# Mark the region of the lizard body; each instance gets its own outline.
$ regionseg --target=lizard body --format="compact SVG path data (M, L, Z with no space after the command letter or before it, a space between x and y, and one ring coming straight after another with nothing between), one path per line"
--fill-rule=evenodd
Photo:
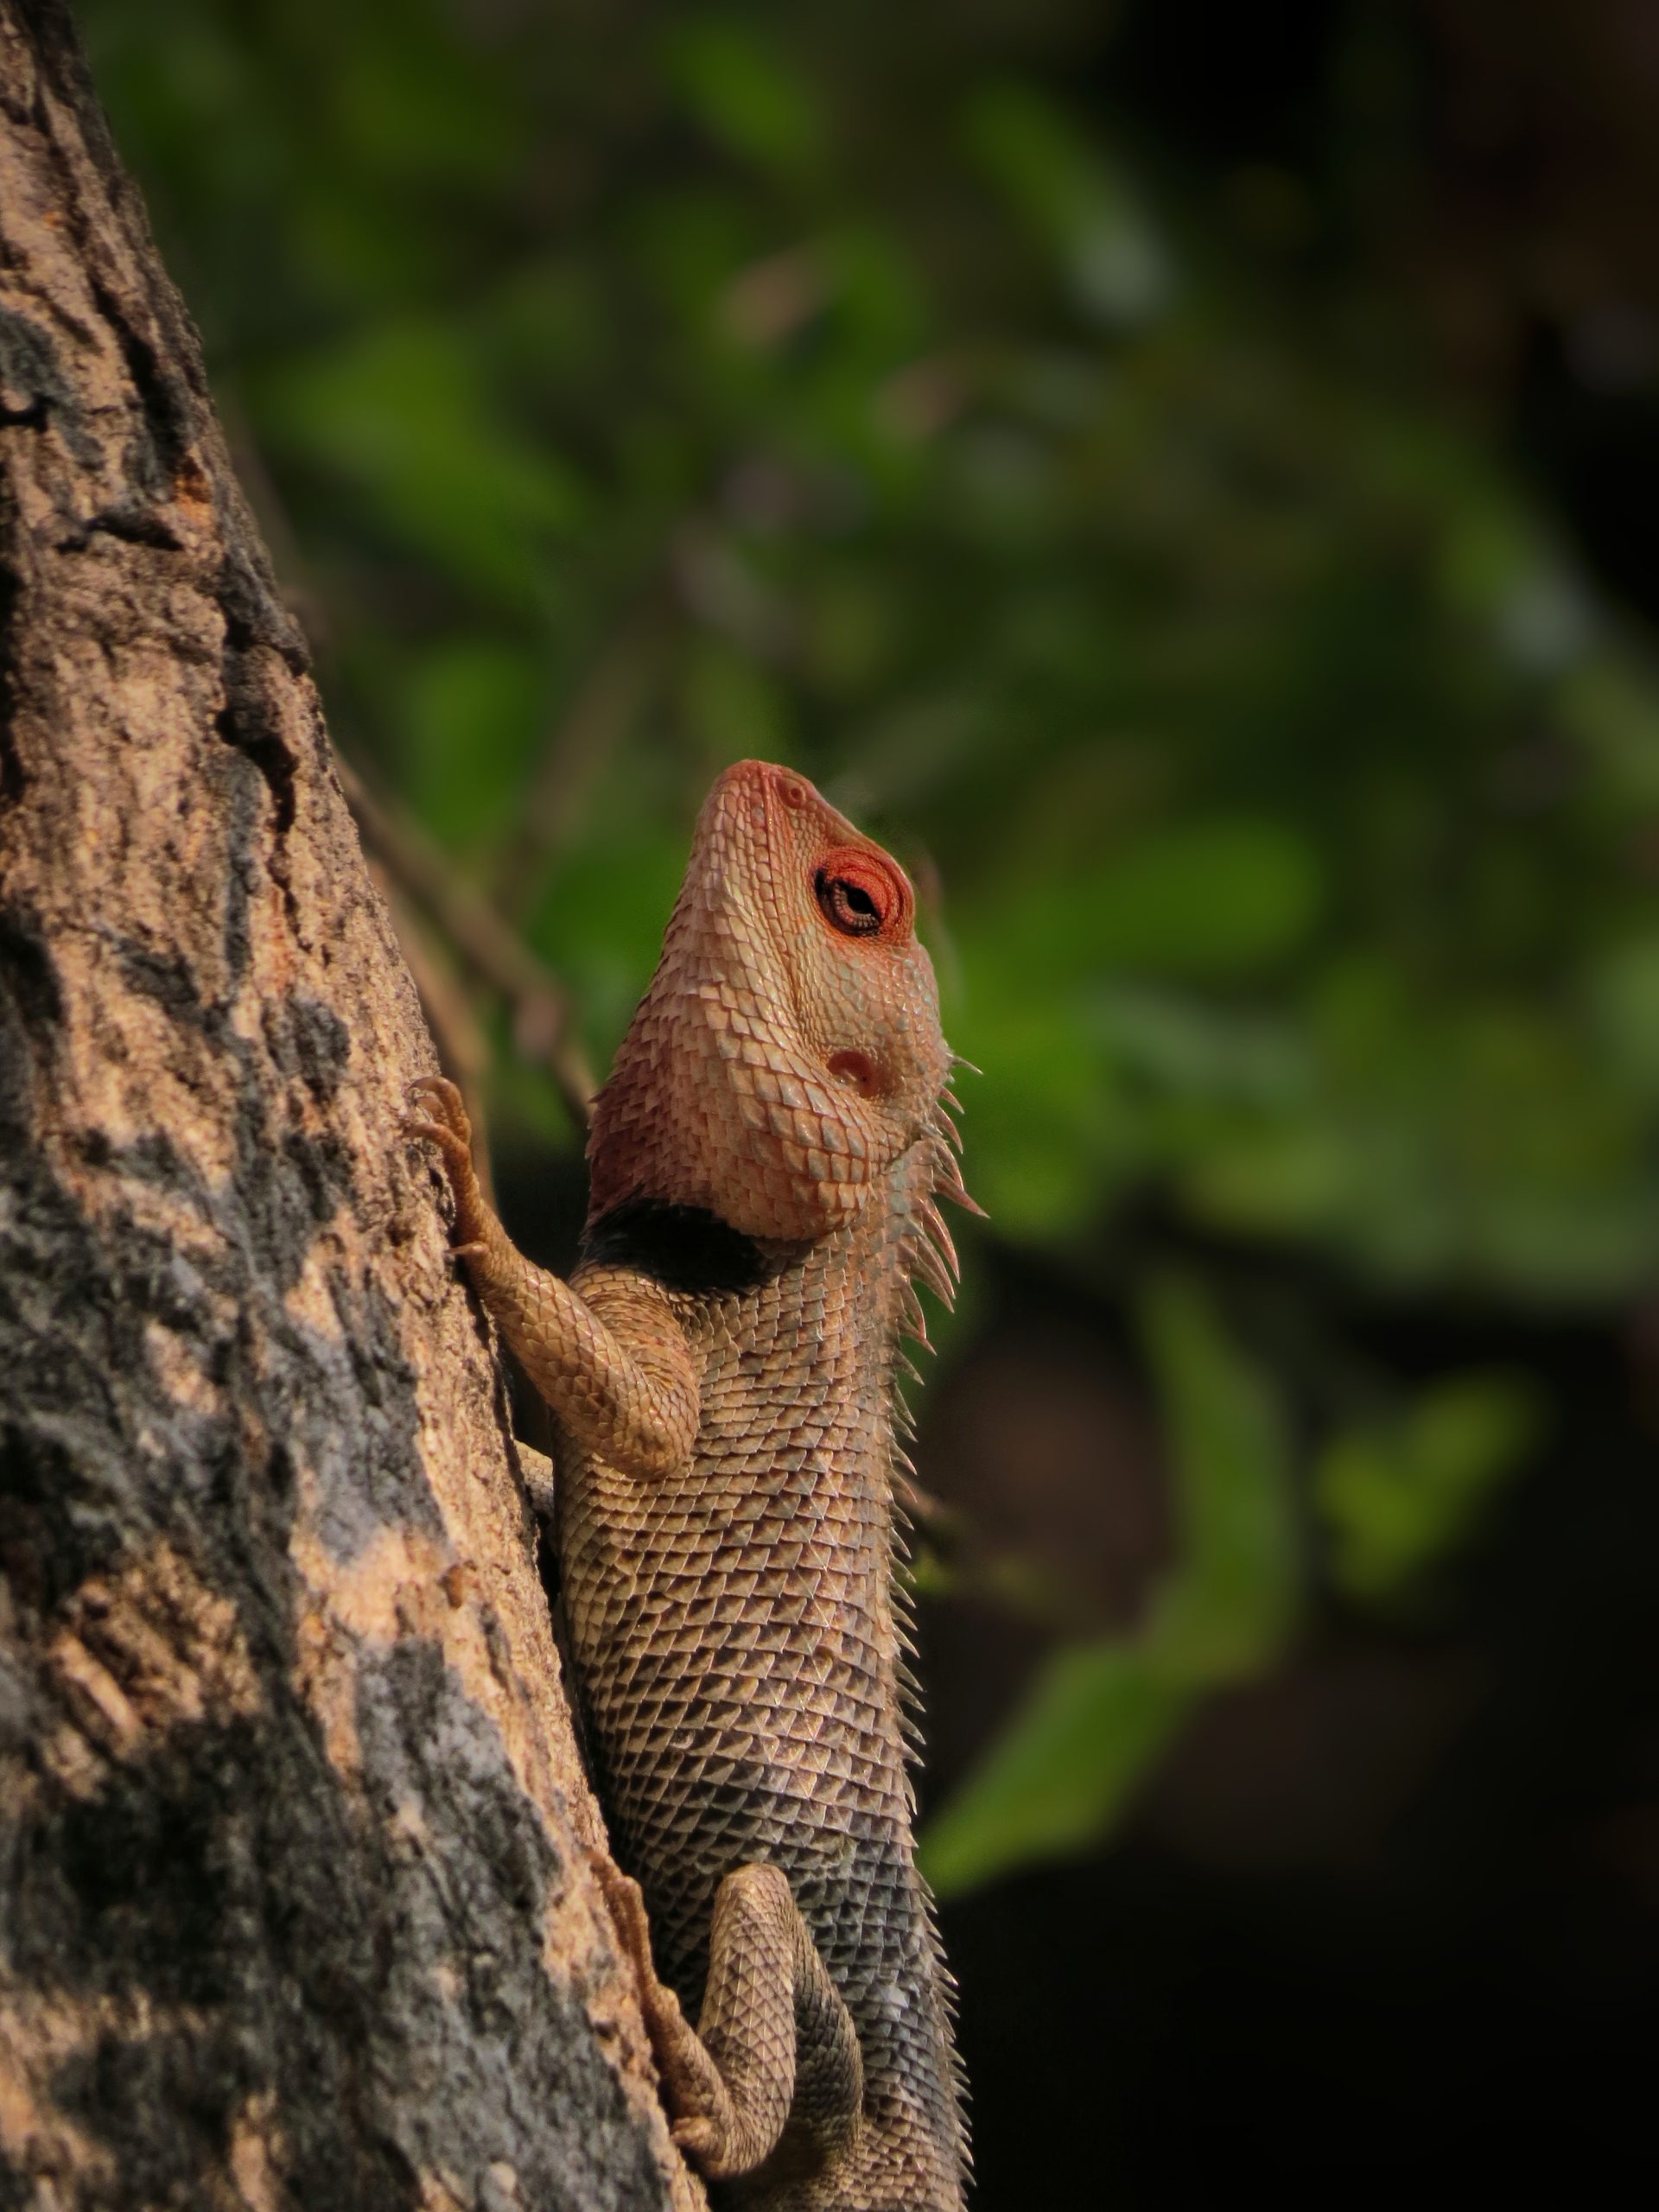
M950 2029L949 1982L912 1855L906 1618L893 1573L901 1333L922 1334L912 1275L948 1294L956 1263L935 1198L964 1198L944 1103L950 1064L907 881L893 862L789 771L745 762L721 777L703 809L660 963L599 1102L589 1149L593 1193L580 1264L567 1285L518 1255L478 1193L459 1095L436 1078L417 1088L426 1116L409 1126L441 1145L457 1201L457 1236L474 1285L553 1412L561 1434L556 1518L572 1656L619 1863L607 1891L636 1967L677 2139L735 2202L760 2212L960 2212L967 2150Z

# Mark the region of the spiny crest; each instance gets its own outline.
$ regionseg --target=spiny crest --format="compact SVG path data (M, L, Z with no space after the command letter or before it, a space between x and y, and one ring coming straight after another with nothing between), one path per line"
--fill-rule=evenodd
M983 1214L964 1189L953 1144L957 1132L942 1109L917 1147L911 1173L895 1188L893 1198L899 1327L889 1343L887 1386L892 1512L892 1577L893 1630L899 1653L895 1669L908 1765L917 1763L922 1745L919 1688L903 1655L916 1656L913 1599L907 1578L916 1491L914 1465L903 1446L914 1439L916 1424L903 1389L903 1379L923 1380L899 1339L901 1332L925 1350L932 1349L913 1281L920 1281L950 1308L960 1274L958 1256L937 1201L946 1197L974 1213Z
M938 1201L945 1198L982 1217L983 1211L966 1192L957 1160L962 1142L952 1115L962 1110L952 1092L943 1091L916 1151L914 1170L895 1197L899 1318L903 1332L926 1350L931 1348L912 1279L923 1283L950 1308L959 1278L959 1258ZM917 1491L914 1465L900 1440L914 1438L914 1425L901 1379L922 1380L895 1332L889 1348L888 1391L892 1475L892 1616L896 1646L894 1672L906 1757L906 1796L912 1819L916 1810L914 1776L923 1749L920 1688L908 1662L916 1656L914 1599L907 1576ZM955 2154L963 2179L972 2176L974 2161L967 2114L968 2083L954 2033L958 2008L957 1983L946 1963L933 1895L918 1872L912 1876L922 1909L934 1985L947 2028Z
M931 1349L923 1311L912 1284L920 1281L949 1309L953 1304L960 1274L960 1258L938 1201L946 1199L982 1217L983 1212L965 1189L957 1155L961 1147L959 1134L942 1100L916 1150L917 1169L905 1180L914 1188L896 1201L899 1231L895 1262L900 1277L899 1304L904 1332L925 1349ZM915 1377L917 1372L901 1352L895 1351L896 1363Z

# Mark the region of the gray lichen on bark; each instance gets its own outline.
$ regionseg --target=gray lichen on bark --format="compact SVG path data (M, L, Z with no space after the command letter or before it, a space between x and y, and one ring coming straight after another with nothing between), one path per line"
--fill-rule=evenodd
M305 654L226 460L197 345L107 138L64 10L44 0L0 0L0 2206L693 2207L702 2200L668 2142L630 1984L583 1856L601 1831L577 1760L497 1372L479 1316L449 1264L432 1172L396 1128L404 1085L434 1063L414 992L341 799Z

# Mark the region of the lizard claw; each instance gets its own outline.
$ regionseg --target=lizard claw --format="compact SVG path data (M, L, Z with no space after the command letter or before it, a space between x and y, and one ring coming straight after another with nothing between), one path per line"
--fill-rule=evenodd
M471 1128L463 1097L457 1085L447 1077L429 1075L417 1078L407 1087L406 1100L413 1116L429 1118L442 1124L470 1148Z
M407 1141L433 1144L440 1152L455 1205L455 1228L461 1240L454 1249L478 1257L484 1249L478 1230L487 1226L488 1214L481 1197L472 1155L470 1120L460 1090L448 1077L425 1075L410 1085L406 1094L407 1111L399 1118L399 1129Z
M470 1161L470 1150L463 1139L448 1125L416 1116L404 1116L399 1120L399 1130L408 1140L429 1141L437 1146L447 1160L457 1165Z
M648 1922L641 1887L636 1880L622 1872L607 1855L596 1851L588 1853L589 1864L602 1892L621 1946L642 1978L655 1979L651 1960Z

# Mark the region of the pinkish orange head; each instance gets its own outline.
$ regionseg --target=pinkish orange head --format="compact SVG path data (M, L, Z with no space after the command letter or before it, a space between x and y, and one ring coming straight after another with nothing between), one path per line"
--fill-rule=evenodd
M589 1146L592 1219L638 1198L706 1209L747 1235L790 1238L819 1236L855 1214L874 1181L937 1122L938 1103L952 1058L941 1034L932 965L914 934L914 893L902 869L792 771L751 760L729 768L717 781L699 816L683 886L667 929L661 960L598 1103Z

